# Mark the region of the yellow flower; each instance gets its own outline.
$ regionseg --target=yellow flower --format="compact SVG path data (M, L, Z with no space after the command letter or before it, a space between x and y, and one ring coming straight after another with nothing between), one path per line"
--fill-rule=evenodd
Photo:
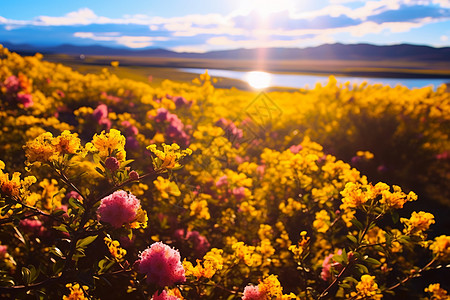
M105 244L106 244L111 255L115 260L119 262L122 261L127 252L126 250L120 247L120 243L116 240L113 240L108 237L106 237L104 238Z
M363 187L362 185L358 183L348 182L345 186L345 190L341 191L343 205L344 208L356 208L367 202L369 199L368 194L364 192Z
M375 276L371 276L366 274L361 276L361 280L356 286L356 292L351 292L351 296L356 299L381 299L383 296L378 288L378 286L374 279L375 279Z
M188 148L185 150L180 150L180 148L175 142L171 145L167 145L163 143L163 151L157 149L157 145L150 145L146 148L156 155L156 157L153 162L155 169L156 170L171 169L175 169L181 166L179 163L179 160L188 155L192 155L192 150Z
M70 131L66 130L61 133L61 135L53 139L52 142L53 145L58 153L63 155L66 154L75 154L82 153L83 149L81 145L80 140L77 133L71 134Z
M39 162L44 163L48 162L52 160L56 157L58 153L54 146L52 142L53 140L53 135L49 132L45 132L32 141L28 142L24 147L28 163L31 164L35 162Z
M434 217L433 214L426 212L421 211L418 213L413 211L410 219L402 218L399 220L407 226L403 231L406 234L414 234L421 235L423 231L429 230L428 229L430 225L435 223Z
M291 245L288 249L294 254L294 258L297 260L299 260L304 251L306 250L309 244L310 237L307 237L307 233L306 231L302 231L300 234L301 239L299 240L298 245Z
M119 61L111 61L111 63L110 63L112 67L113 67L117 68L119 65Z
M411 201L417 200L417 196L415 193L411 192L407 195L403 192L399 186L393 185L393 188L394 192L390 192L389 190L386 190L381 193L382 195L382 199L381 197L380 203L385 203L389 208L400 209L398 208L403 208L403 206L406 202Z
M113 156L117 158L120 161L125 161L126 153L124 149L126 140L119 130L111 129L107 134L103 130L100 135L95 134L91 142L86 144L86 149L91 152L98 152L98 153L102 159Z
M0 169L0 189L2 194L11 197L16 198L25 198L29 193L28 189L32 184L36 182L36 178L33 176L27 176L22 180L20 179L21 173L15 171L12 175L10 180L9 177L9 173L3 173L2 169Z
M153 183L160 193L162 198L167 199L168 199L170 195L175 196L180 196L181 194L177 184L176 183L164 178L160 176L158 176L156 180Z
M215 273L223 268L223 263L224 261L222 255L224 250L220 249L214 248L204 255L203 262L201 260L197 260L197 264L194 268L191 262L184 260L183 263L187 276L191 275L196 276L197 280L201 278L212 278L215 274Z
M326 210L321 210L315 214L315 218L316 218L313 222L313 227L319 232L324 233L329 229L330 225L330 217L327 212Z
M374 154L368 151L357 151L356 155L359 157L361 157L367 160L369 160L373 158L374 156Z
M431 298L429 299L436 300L446 300L450 299L450 297L447 292L446 290L441 288L439 283L435 283L437 284L430 284L424 291L429 293L431 294Z
M136 213L136 216L133 222L131 223L130 224L130 228L134 229L145 228L143 229L147 228L148 223L148 219L147 212L141 208L140 207Z
M429 247L435 255L439 257L443 260L446 260L450 258L450 236L442 235L440 236L435 238L435 240Z
M82 286L82 289L78 283L74 284L73 284L70 283L65 286L70 289L70 293L68 296L64 295L63 298L63 300L89 300L87 299L89 298L85 297L85 293L88 289L88 287L86 286Z
M255 253L256 247L252 246L245 245L245 243L243 242L236 242L232 245L232 249L236 258L243 261L248 267L261 265L261 257L259 254Z
M190 205L190 214L191 216L195 216L200 219L210 220L210 215L207 202L206 200L194 200Z
M269 300L275 297L277 298L282 296L282 288L280 283L276 275L271 275L267 277L261 281L258 286L260 292L265 294L269 296Z

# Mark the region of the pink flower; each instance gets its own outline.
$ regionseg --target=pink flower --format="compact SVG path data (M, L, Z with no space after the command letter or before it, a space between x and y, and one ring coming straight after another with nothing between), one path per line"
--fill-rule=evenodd
M177 298L179 297L173 295L169 295L166 291L167 290L163 290L161 293L161 294L158 295L158 291L157 293L156 291L152 298L152 300L178 300L181 298Z
M133 136L128 136L126 139L126 145L125 145L127 150L135 150L139 149L139 143L137 139Z
M167 120L169 114L170 114L167 109L163 108L158 108L157 111L157 115L155 117L155 121L158 122L163 122Z
M289 149L293 154L297 154L299 151L303 149L303 146L301 145L292 145Z
M216 187L219 187L228 185L227 175L222 175L224 176L220 177L216 183Z
M8 91L8 92L13 93L15 93L19 91L20 89L20 83L19 78L13 75L10 75L4 82L4 84Z
M44 230L43 224L40 220L32 219L24 219L19 222L19 224L20 226L24 232L35 235L40 236L43 234L45 229Z
M243 187L237 187L232 190L232 194L235 196L236 200L240 201L241 200L245 198L245 188Z
M206 237L202 236L198 231L187 231L184 229L177 229L174 233L174 237L184 244L181 245L191 244L197 254L202 256L203 255L207 252L210 246L210 244Z
M138 180L139 178L139 174L135 171L134 170L129 173L129 178L132 180Z
M65 196L65 200L66 198L67 200L71 198L78 199L76 200L81 200L83 199L81 195L77 192L72 190L73 191L68 192Z
M256 173L261 176L263 176L265 172L265 165L259 165L256 169Z
M267 298L265 293L261 293L258 286L248 285L250 286L245 287L243 294L242 300L264 300Z
M188 101L183 97L179 96L180 97L175 97L175 99L173 99L175 103L177 108L179 108L185 106L189 107L189 106L193 103Z
M114 172L115 171L117 171L120 167L120 162L114 157L108 157L105 162L105 167L110 170Z
M176 283L186 281L185 272L180 260L180 255L178 251L161 242L158 242L153 244L141 253L138 267L138 271L147 275L147 282L156 284L160 286L170 286Z
M322 264L322 268L321 277L323 280L328 281L331 277L331 267L335 267L338 266L334 264L333 258L334 254L328 254L330 255L326 256ZM340 255L342 254L342 250L338 250L337 254Z
M108 108L105 104L101 104L97 106L97 107L93 112L93 116L96 121L99 122L103 119L107 118L108 116Z
M7 251L8 246L4 245L0 245L0 259L4 259L6 257Z
M20 93L18 94L17 95L17 101L23 104L25 108L27 108L33 105L32 95L28 94Z
M140 201L133 195L122 190L119 190L108 196L101 199L101 203L97 211L98 218L102 221L111 224L113 227L118 228L125 224L132 222L136 216L137 211L141 208Z

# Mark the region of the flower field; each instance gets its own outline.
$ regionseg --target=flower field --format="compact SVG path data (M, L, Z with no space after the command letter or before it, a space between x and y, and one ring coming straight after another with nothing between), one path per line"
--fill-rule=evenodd
M43 61L41 55L24 57L0 48L0 256L0 298L11 299L388 299L450 299L446 290L450 287L444 276L450 262L450 237L448 233L450 150L450 93L446 86L410 90L404 87L339 84L331 76L327 85L293 92L256 92L214 88L214 81L206 72L191 83L177 83L167 80L158 86L117 77L113 71L121 66L116 62L98 74L80 74L65 66Z

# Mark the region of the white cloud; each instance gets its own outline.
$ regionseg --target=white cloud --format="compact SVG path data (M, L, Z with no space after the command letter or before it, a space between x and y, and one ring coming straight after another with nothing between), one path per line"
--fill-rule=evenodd
M449 39L447 35L442 35L440 38L441 41L444 42L448 41L448 39Z
M35 25L47 26L74 25L85 25L99 22L101 19L105 19L107 18L98 17L91 9L87 8L82 8L77 11L68 13L64 16L60 17L40 16L35 19L33 23Z
M229 49L238 48L257 48L278 47L282 47L291 48L296 47L315 46L326 43L332 43L336 42L334 38L330 36L326 35L316 35L318 36L303 38L299 38L288 40L276 40L278 39L266 40L251 39L247 40L238 40L240 41L232 40L227 37L214 37L207 40L207 44L213 46L219 46L218 49L231 48Z
M297 47L302 46L306 43L311 45L334 41L334 36L341 34L347 34L357 39L367 35L381 33L385 34L406 32L430 23L442 21L431 17L412 21L386 22L372 22L370 17L384 12L397 10L405 5L433 5L434 9L438 5L443 9L450 6L450 0L330 0L329 5L321 9L313 11L298 11L292 10L286 13L278 12L272 16L264 16L265 23L258 19L251 19L258 14L235 11L227 15L215 14L196 14L169 18L153 17L142 14L126 15L120 18L109 18L97 15L90 8L82 8L59 17L41 16L29 21L6 19L0 15L0 22L6 30L11 30L26 26L59 26L82 25L101 24L113 24L126 26L127 24L142 25L146 26L132 37L127 28L127 33L118 32L95 32L91 29L83 29L86 31L72 33L73 37L102 42L109 42L133 48L139 48L151 46L158 42L162 42L170 40L172 45L178 45L170 49L177 51L202 52L213 49L240 47ZM360 2L360 7L353 9L346 4L352 2ZM182 44L187 37L190 41L188 47ZM164 47L163 42L157 45ZM151 34L159 36L146 36Z
M187 46L179 46L168 48L171 50L177 52L182 52L199 53L203 53L208 51L212 49L207 45L205 44L201 44L203 45Z
M154 41L166 41L169 39L166 37L162 37L140 36L119 36L117 32L97 34L92 32L76 32L72 35L75 37L94 40L95 41L107 41L114 42L120 45L126 46L132 48L142 48L152 46Z

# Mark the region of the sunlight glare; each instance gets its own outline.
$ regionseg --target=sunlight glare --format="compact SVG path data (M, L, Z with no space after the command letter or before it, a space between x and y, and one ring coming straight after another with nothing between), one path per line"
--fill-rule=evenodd
M271 76L269 73L261 71L251 71L246 74L245 79L251 87L252 87L256 89L261 89L269 87L271 82Z
M275 1L271 0L258 0L256 1L243 1L241 5L241 10L248 13L253 11L266 18L270 14L282 11L291 10L295 2L291 0L279 0Z

